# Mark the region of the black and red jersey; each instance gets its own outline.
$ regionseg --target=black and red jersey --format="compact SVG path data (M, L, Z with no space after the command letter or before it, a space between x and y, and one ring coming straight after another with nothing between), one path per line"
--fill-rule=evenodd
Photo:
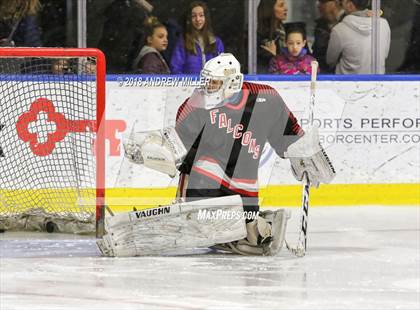
M289 145L297 140L303 133L296 119L287 107L277 91L270 86L245 82L240 92L231 97L220 105L208 110L201 108L200 100L204 100L202 96L196 93L186 100L178 109L176 125L176 130L184 144L189 151L180 169L182 173L190 174L188 187L195 186L199 187L205 184L212 184L216 186L225 188L244 197L258 197L258 169L262 151L267 141L281 158Z

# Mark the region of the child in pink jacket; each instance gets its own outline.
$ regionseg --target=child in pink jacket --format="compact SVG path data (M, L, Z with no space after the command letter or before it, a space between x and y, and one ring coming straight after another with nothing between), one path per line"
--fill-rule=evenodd
M315 60L315 58L308 54L308 50L305 48L306 42L306 33L304 28L295 26L286 30L286 44L287 48L283 49L282 53L272 58L269 65L269 72L273 74L286 74L290 75L301 74L311 74L311 61Z

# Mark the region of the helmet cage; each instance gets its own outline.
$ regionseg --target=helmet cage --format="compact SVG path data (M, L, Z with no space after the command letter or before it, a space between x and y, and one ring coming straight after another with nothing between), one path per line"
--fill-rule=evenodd
M242 87L243 81L243 74L230 72L229 73L230 69L225 69L224 71L225 75L214 75L211 71L204 68L201 72L200 76L203 83L202 85L202 89L205 95L210 96L223 92L227 92L234 93L240 91ZM222 81L222 84L218 90L214 90L209 87L212 80L218 81Z

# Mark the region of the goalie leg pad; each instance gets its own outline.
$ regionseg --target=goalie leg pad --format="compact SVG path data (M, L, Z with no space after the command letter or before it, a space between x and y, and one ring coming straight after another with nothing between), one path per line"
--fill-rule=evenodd
M96 243L100 251L103 256L113 257L115 256L110 242L109 235L104 235L102 239L97 240Z
M239 195L202 200L159 207L147 210L124 213L105 219L105 227L107 234L97 244L104 256L135 256L161 254L180 248L208 247L219 243L223 243L244 238L247 233L244 221L242 216L243 212L242 200ZM241 216L233 216L237 214Z

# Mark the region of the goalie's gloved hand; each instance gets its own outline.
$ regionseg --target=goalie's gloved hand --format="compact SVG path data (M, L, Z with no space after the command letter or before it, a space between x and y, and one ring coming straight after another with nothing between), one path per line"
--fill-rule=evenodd
M172 177L176 176L177 169L181 164L187 152L181 140L173 127L166 127L165 129L146 132L133 133L130 137L124 140L124 146L125 156L132 162L138 164L142 164L147 167L166 174Z
M329 183L335 177L335 171L333 166L325 151L322 147L319 141L318 128L316 127L311 127L305 132L304 136L294 143L290 145L285 153L285 158L289 158L293 174L298 181L302 181L305 173L306 173L312 186L318 187L320 183Z

